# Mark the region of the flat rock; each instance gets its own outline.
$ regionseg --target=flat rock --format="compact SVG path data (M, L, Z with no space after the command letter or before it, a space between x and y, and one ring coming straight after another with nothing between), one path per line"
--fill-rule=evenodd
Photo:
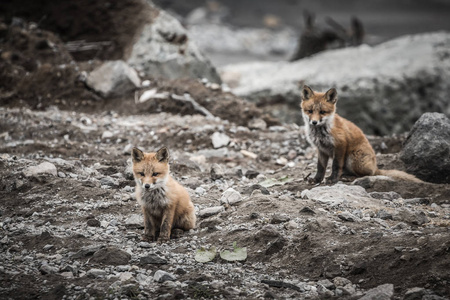
M201 217L207 217L215 215L225 211L225 208L222 206L213 206L215 207L210 207L200 210L198 214Z
M243 199L240 193L232 188L230 188L223 192L223 193L220 200L220 203L223 204L235 205L243 201Z
M36 166L32 166L27 168L23 171L23 174L27 177L37 176L42 175L48 175L57 176L57 169L55 165L49 162L44 162Z
M364 199L370 201L370 197L363 187L359 186L352 186L341 184L336 184L332 186L321 186L315 187L309 190L305 190L301 192L301 197L304 199L309 199L320 202L326 204L334 205L338 205L347 202L358 202Z
M90 260L91 263L96 263L108 265L124 265L128 264L129 260L131 259L131 255L128 253L114 247L107 247L102 249L101 249L94 253L93 257Z

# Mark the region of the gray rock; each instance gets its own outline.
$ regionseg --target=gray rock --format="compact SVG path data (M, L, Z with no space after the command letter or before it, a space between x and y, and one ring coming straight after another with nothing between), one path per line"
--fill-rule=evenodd
M139 227L143 226L143 216L140 214L132 214L125 220L125 224L126 226L135 227Z
M230 139L226 134L218 132L214 132L211 137L212 143L214 148L220 148L228 145L230 141Z
M394 292L394 288L393 284L383 284L367 291L364 296L359 299L362 300L390 300L392 297Z
M277 224L284 223L290 221L290 217L288 215L282 214L273 214L272 218L270 219L270 223L273 224Z
M213 164L211 167L210 173L211 179L215 180L223 178L224 172L222 168L219 164Z
M138 70L152 77L159 77L171 79L186 78L206 78L212 82L221 83L220 77L215 69L199 50L192 40L188 38L186 30L183 27L176 19L164 11L160 11L157 17L149 24L145 25L133 46L127 62Z
M102 249L101 249L94 253L93 257L90 260L91 263L96 263L108 265L127 265L131 258L130 254L114 247L107 247Z
M409 133L400 157L407 167L407 171L413 174L419 178L425 181L437 183L450 183L450 120L446 115L438 113L424 113L414 125Z
M323 92L332 87L336 87L339 95L338 110L341 115L350 119L363 129L366 134L384 135L395 132L401 133L409 130L413 123L425 111L435 111L450 114L450 82L444 79L450 77L450 57L442 55L450 46L450 33L440 32L401 37L373 47L365 45L343 49L326 51L310 57L293 62L256 62L228 65L220 70L225 81L229 74L234 74L232 86L234 93L259 104L267 112L279 118L282 122L289 123L296 122L301 125L302 119L298 106L301 90L297 84L307 79L306 83L314 89ZM316 72L326 68L327 72ZM388 105L388 110L384 109Z
M328 279L322 279L324 280L320 280L316 283L323 285L325 288L330 289L334 289L335 287L334 283L332 282Z
M378 210L377 217L383 220L387 220L388 219L392 220L393 219L393 215L389 212L385 211L387 210L381 209L379 212Z
M373 198L378 199L382 199L391 201L396 200L402 198L401 195L393 191L389 191L391 192L372 192L368 194Z
M100 227L101 224L100 221L94 218L90 218L92 219L88 219L87 222L87 226L92 227Z
M29 177L43 175L49 174L47 175L57 176L57 169L55 165L49 162L44 162L36 166L32 166L27 168L23 171L23 174L27 177Z
M91 88L104 97L119 96L126 94L140 86L140 80L136 71L121 60L109 61L104 63L99 67L92 71L87 77L86 84Z
M149 255L140 258L140 263L141 265L154 264L167 264L167 260L158 256L155 254L147 254Z
M404 222L415 225L419 225L419 226L427 223L431 221L430 220L423 211L414 211L405 207L401 208L399 208L393 216L394 221L395 220Z
M43 264L39 269L39 270L43 275L50 274L54 274L58 272L59 270L59 268L51 266L47 264Z
M433 291L423 288L417 287L413 287L415 288L408 289L405 294L403 300L444 300L449 298L447 298L438 296L433 293Z
M200 210L198 214L201 217L207 217L215 215L225 211L225 208L222 206L213 206L215 207L211 207Z
M360 221L360 218L348 212L341 212L343 213L339 213L338 216L341 220L349 222L356 222Z
M325 204L336 205L342 204L345 201L349 202L360 201L364 201L365 197L367 200L365 201L370 201L370 197L368 193L360 186L352 186L341 184L336 184L332 186L320 186L313 188L309 190L305 190L301 192L301 198L314 200Z
M93 268L89 270L88 270L86 274L88 276L92 278L96 278L99 277L104 276L108 273L104 270Z
M352 283L351 282L351 281L343 277L335 277L333 280L334 285L337 287L341 287L345 286Z
M162 270L159 270L155 272L154 276L154 280L159 283L162 283L168 281L175 281L176 279L177 278L173 275L169 273Z
M265 130L267 128L267 124L263 119L259 118L253 118L255 119L251 119L248 123L248 127L251 129Z
M223 192L223 193L220 200L220 203L223 204L235 205L243 201L243 199L240 193L232 188L230 188Z

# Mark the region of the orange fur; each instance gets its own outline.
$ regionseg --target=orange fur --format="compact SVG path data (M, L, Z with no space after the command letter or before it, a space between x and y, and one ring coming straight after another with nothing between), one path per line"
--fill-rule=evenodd
M303 86L301 107L308 140L317 147L319 156L316 176L311 180L316 183L323 181L329 158L333 159L331 175L327 179L327 183L334 183L338 181L344 170L356 176L384 175L403 180L418 182L423 182L412 175L406 173L398 170L379 170L377 166L375 153L369 142L361 129L357 127L354 123L341 117L336 113L337 91L333 88L324 93L316 92L307 86Z
M195 227L196 218L193 204L186 189L173 179L169 173L169 153L167 148L163 147L155 153L145 153L137 148L133 148L132 152L133 168L133 172L136 183L136 197L138 202L142 208L144 218L145 236L151 240L165 241L169 240L172 228L178 228L184 230L188 230Z

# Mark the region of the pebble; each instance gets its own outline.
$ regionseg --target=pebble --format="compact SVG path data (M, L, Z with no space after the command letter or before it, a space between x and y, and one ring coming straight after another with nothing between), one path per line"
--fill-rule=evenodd
M154 275L154 281L159 282L157 283L162 283L168 281L175 281L176 279L176 277L174 275L162 270L157 270Z
M226 134L218 132L214 132L211 137L212 142L214 149L221 148L228 145L230 143L230 139Z
M241 194L232 188L230 188L223 192L223 193L220 200L220 203L223 204L235 205L243 201Z

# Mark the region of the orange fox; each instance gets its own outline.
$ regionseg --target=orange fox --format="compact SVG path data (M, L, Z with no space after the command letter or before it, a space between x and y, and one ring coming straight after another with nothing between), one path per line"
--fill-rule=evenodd
M319 183L323 180L328 163L329 158L333 158L332 167L332 173L327 179L326 183L336 183L341 176L344 170L353 175L359 176L378 175L384 175L399 179L417 182L423 182L414 176L398 170L379 170L377 166L375 153L369 142L363 132L354 123L341 117L336 113L337 91L333 88L329 90L325 93L315 92L309 87L305 85L302 91L302 98L301 107L306 130L306 136L309 142L318 148L318 156L317 172L315 176L311 181L315 183Z
M169 173L169 150L164 146L155 153L145 153L137 148L132 149L133 172L136 183L136 197L138 202L142 207L144 219L145 237L150 240L163 242L169 240L172 228L176 228L184 230L195 228L196 218L193 204L186 189L173 179Z

